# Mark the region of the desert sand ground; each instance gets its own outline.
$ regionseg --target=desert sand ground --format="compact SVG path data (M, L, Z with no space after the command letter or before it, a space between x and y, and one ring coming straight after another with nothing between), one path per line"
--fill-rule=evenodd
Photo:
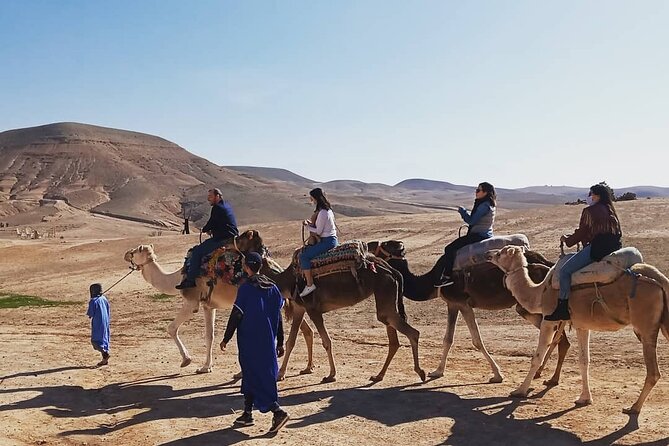
M140 243L154 243L161 264L169 270L179 267L184 251L198 236L163 235L150 237L151 228L103 218L85 218L52 240L17 240L7 233L0 240L0 291L27 294L55 300L75 300L81 305L39 308L0 309L0 445L204 445L259 444L472 445L669 444L669 383L662 379L651 394L639 418L622 415L621 409L636 400L645 374L640 345L629 328L613 333L593 333L591 347L593 406L574 408L580 389L575 335L559 386L546 390L538 379L528 399L512 399L507 396L524 378L539 333L511 310L477 313L484 341L506 375L502 384L486 384L491 373L482 356L472 346L465 326L459 326L444 377L421 384L414 373L406 337L383 382L371 385L367 378L380 369L386 353L386 332L375 318L372 298L353 308L326 314L338 366L338 382L319 384L328 369L326 355L316 338L314 375L298 375L307 355L300 337L285 380L279 384L281 402L293 419L274 438L266 435L271 415L256 415L256 426L232 430L231 423L242 406L238 383L230 379L238 370L235 345L224 354L216 349L214 373L203 375L193 373L204 356L202 312L182 328L182 338L195 358L193 364L181 370L178 351L165 329L180 305L180 298L154 299L156 292L135 272L108 293L112 308L112 355L109 367L93 368L99 358L89 345L89 323L85 314L89 283L100 280L107 287L128 272L122 253ZM343 239L404 239L414 271L422 274L436 261L445 243L456 236L459 222L456 212L439 214L372 217L339 220ZM669 246L669 201L641 200L618 204L627 245L638 246L648 262L669 273L669 260L664 252ZM574 230L582 207L559 206L532 210L499 212L496 228L497 234L525 232L534 248L556 261L560 234ZM446 303L435 300L423 303L406 302L410 322L421 331L420 358L427 372L438 364L446 316ZM286 265L291 252L301 241L298 221L256 225L279 262ZM660 338L658 352L661 372L669 371L667 340ZM218 311L216 345L220 342L228 311Z

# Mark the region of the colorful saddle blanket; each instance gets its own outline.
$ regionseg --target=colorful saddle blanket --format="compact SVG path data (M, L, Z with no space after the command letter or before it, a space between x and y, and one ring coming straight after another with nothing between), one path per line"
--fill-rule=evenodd
M514 234L507 236L495 236L485 240L465 246L457 251L455 260L453 270L461 270L479 264L486 263L485 255L488 250L500 249L508 245L523 246L529 249L529 239L523 234Z
M311 260L311 270L314 278L326 275L343 272L349 272L353 269L357 270L367 265L366 257L367 253L367 247L366 242L356 240L343 243ZM302 251L302 247L295 252L293 259L293 263L296 272L299 276L301 272L299 257Z
M236 250L228 248L224 246L215 250L211 253L203 257L200 267L200 276L210 279L220 280L227 284L238 286L244 280L245 276L242 269L241 260L241 256ZM187 268L191 258L192 248L187 253L184 268Z
M601 261L593 263L583 268L572 274L572 286L595 283L602 284L607 284L613 282L624 273L624 270L637 263L643 263L643 258L641 253L634 247L627 247L616 251L605 257ZM575 253L571 253L561 257L555 267L553 275L551 279L551 287L556 290L559 290L559 272L566 261L572 257Z

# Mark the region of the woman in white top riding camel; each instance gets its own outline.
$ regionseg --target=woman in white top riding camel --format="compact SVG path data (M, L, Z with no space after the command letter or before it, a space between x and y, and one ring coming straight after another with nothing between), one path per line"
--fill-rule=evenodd
M315 188L309 192L310 200L316 207L313 215L310 220L304 220L303 223L309 230L311 234L320 237L319 241L313 245L306 246L300 256L300 265L303 271L306 282L306 286L300 294L301 297L305 297L316 289L311 272L311 260L315 257L337 246L338 245L337 232L334 216L331 206L321 188Z

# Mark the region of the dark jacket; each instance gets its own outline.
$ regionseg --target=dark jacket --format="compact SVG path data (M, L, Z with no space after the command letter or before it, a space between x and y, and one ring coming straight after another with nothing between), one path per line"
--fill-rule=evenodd
M584 246L589 245L598 234L621 234L621 230L620 225L617 219L610 211L608 206L600 203L596 203L585 208L582 213L578 227L573 234L566 238L566 245L570 247L580 242Z
M222 201L213 206L209 220L202 229L202 232L212 232L212 238L219 240L226 240L239 235L236 220L232 208L228 202Z

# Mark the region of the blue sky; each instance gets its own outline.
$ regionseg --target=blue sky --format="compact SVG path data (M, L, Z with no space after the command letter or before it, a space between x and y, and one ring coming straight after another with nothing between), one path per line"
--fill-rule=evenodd
M67 120L133 130L162 136L218 164L281 167L316 180L349 179L393 184L404 179L418 177L467 184L489 181L502 188L545 184L587 186L605 179L615 188L636 185L668 186L669 106L669 1L330 1L53 1L7 0L0 3L0 131Z

